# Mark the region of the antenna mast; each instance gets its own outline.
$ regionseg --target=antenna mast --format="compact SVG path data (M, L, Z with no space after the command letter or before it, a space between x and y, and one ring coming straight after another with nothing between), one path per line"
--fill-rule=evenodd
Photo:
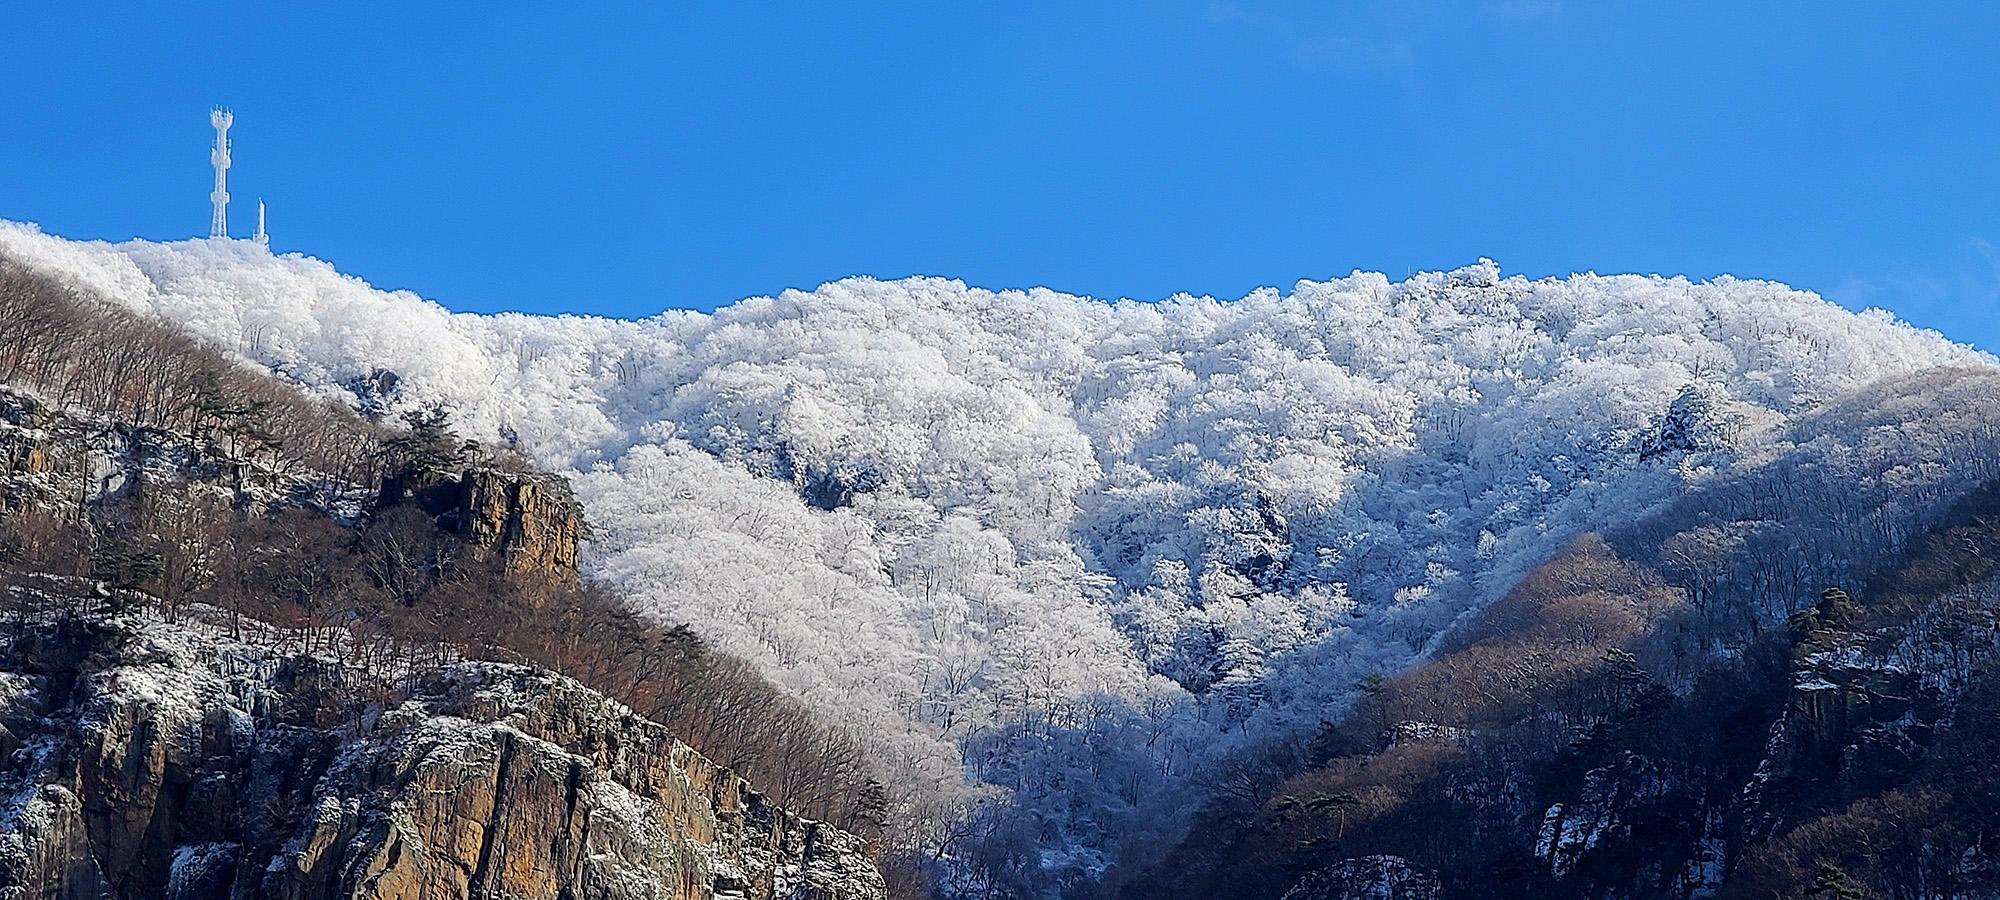
M253 237L254 242L260 246L268 247L269 241L265 226L265 205L260 197L258 203L258 218L257 229Z
M210 238L227 238L227 216L226 209L229 199L226 183L227 171L231 164L227 131L233 123L233 114L218 107L211 111L210 120L217 133L211 159L215 172L214 189L211 195L213 210Z

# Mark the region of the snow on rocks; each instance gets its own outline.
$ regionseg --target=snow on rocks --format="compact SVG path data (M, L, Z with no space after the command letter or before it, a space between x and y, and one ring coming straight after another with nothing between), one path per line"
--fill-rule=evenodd
M622 706L558 675L519 666L466 662L415 673L400 685L229 639L195 626L131 617L28 623L6 637L12 667L50 676L9 693L0 724L24 739L0 774L0 895L165 895L196 893L299 897L491 895L869 900L882 896L882 881L857 838L775 807L745 783ZM385 703L389 708L364 725L366 708ZM353 690L328 700L336 683Z

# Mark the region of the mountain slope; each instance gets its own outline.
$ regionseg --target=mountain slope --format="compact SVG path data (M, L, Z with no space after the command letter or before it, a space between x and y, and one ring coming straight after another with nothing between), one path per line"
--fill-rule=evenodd
M1454 623L1498 597L1577 533L1625 525L1698 489L1727 493L1759 464L1847 471L1863 460L1777 436L1853 390L1929 372L1937 390L1993 372L1993 359L1872 313L1855 315L1778 284L1637 277L1502 278L1491 262L1395 284L1369 273L1221 302L1203 297L1111 304L1044 291L994 293L943 280L852 281L741 302L709 316L674 312L647 321L454 315L411 294L378 292L314 259L272 256L244 242L77 244L4 225L0 252L198 332L304 384L367 409L447 401L474 437L516 445L546 467L569 471L599 536L585 565L669 621L688 621L801 697L860 726L897 769L906 811L941 848L970 809L998 788L1000 819L983 830L999 858L1039 860L1005 878L1090 880L1123 855L1171 841L1211 762L1342 709L1364 674L1410 666ZM1991 460L1991 412L1975 408L1947 444ZM1895 476L1942 495L1978 473L1917 469ZM1876 428L1925 419L1922 392ZM1906 530L1920 510L1898 507L1881 515Z
M1259 760L1259 784L1208 804L1189 838L1127 888L1123 897L1362 898L1597 898L1993 897L2000 893L2000 863L1992 853L2000 777L1993 746L2000 735L2000 634L1995 628L2000 582L2000 481L1989 481L1934 512L1930 530L1904 538L1900 552L1842 562L1856 576L1820 593L1801 589L1829 574L1805 556L1783 628L1741 628L1744 583L1693 593L1620 556L1595 535L1578 539L1442 645L1435 659L1375 686L1353 716L1303 746L1276 744ZM1700 652L1719 640L1728 652Z
M582 519L565 482L510 458L461 445L430 420L407 429L379 427L150 319L109 308L0 257L0 442L0 821L0 896L114 897L523 895L877 897L885 887L862 838L798 817L804 810L879 832L880 787L852 740L685 630L637 622L607 590L576 577ZM459 663L474 655L536 666ZM753 772L768 793L751 792L738 773Z

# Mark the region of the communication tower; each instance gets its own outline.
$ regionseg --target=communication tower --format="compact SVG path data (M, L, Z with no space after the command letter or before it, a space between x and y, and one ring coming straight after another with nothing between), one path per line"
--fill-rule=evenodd
M258 215L257 228L253 238L254 242L260 246L268 247L269 238L265 228L265 205L260 197L258 203Z
M210 238L227 238L227 206L229 199L226 182L230 159L227 132L233 122L233 114L219 107L211 111L210 121L217 132L211 158L215 173L214 188L211 194L213 209Z

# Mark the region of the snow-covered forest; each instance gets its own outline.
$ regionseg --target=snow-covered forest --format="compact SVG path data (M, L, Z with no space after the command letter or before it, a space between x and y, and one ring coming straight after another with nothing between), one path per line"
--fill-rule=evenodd
M513 447L572 479L596 533L586 565L663 620L689 623L875 747L899 795L906 839L959 854L971 877L1092 878L1124 855L1165 844L1232 751L1334 717L1368 673L1406 668L1445 630L1583 531L1617 532L1658 512L1634 546L1665 547L1691 583L1724 584L1736 550L1771 557L1767 580L1803 525L1764 513L1773 502L1809 509L1825 480L1864 475L1882 497L1839 513L1814 571L1837 571L1846 555L1899 540L1924 505L1995 466L1994 359L1873 311L1857 315L1782 284L1631 277L1507 278L1491 261L1398 282L1368 272L1230 299L1101 302L1043 290L993 292L942 279L852 280L740 302L709 315L673 311L645 321L453 314L411 293L378 291L323 262L233 241L77 243L0 222L0 252L133 308L159 314L310 388L379 414L443 401L467 438ZM1789 584L1759 586L1779 617Z

